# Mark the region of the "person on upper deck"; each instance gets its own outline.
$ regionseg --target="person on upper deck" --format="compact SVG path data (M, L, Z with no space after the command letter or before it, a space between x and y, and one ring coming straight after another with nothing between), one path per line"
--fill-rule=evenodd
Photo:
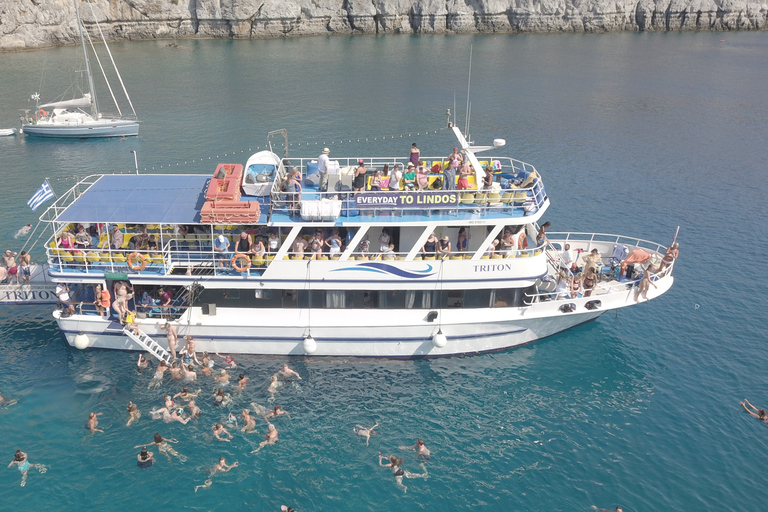
M487 165L484 170L485 170L485 175L483 179L483 190L489 191L493 189L493 185L494 179L492 169Z
M318 157L318 165L317 169L320 176L319 189L321 191L326 191L328 182L328 170L329 156L330 150L326 147Z
M339 234L339 230L336 226L333 229L333 234L329 237L325 239L324 243L329 249L330 255L339 254L341 251L342 241Z
M279 249L281 245L281 241L278 237L276 232L271 231L268 238L267 243L268 254L275 254Z
M224 268L228 266L229 251L230 243L229 239L222 234L214 240L213 247L220 268Z
M147 238L147 250L150 251L157 251L159 247L156 235L152 234Z
M249 254L253 252L253 247L254 243L251 235L244 231L243 230L240 234L235 247L235 252L243 254Z
M399 191L401 182L403 175L400 164L395 164L391 173L389 183L389 191Z
M376 170L371 180L370 190L373 191L380 191L381 189L381 179L382 179L380 170Z
M437 245L437 252L440 257L444 259L449 257L451 254L451 243L448 235L444 235Z
M308 248L309 244L303 237L297 236L293 244L293 252L298 259L303 259L304 251Z
M419 166L417 170L417 182L419 191L427 190L429 187L429 181L427 169L423 166Z
M540 247L546 244L549 244L549 240L546 236L546 229L550 227L551 223L548 221L541 225L538 232L536 236L536 247Z
M353 191L358 192L363 191L365 187L365 179L367 171L365 164L363 159L358 159L358 166L354 172L353 187Z
M406 170L403 176L402 182L404 190L414 190L416 187L416 175L415 168L413 164L409 162Z
M429 257L434 258L436 254L436 251L438 240L435 234L431 233L422 248L422 252L424 257Z
M317 259L323 252L324 239L323 238L323 232L320 230L318 230L315 235L310 242L309 246L312 254L312 259Z
M75 237L75 247L82 249L89 249L92 244L91 236L86 232L85 227L81 224L79 224L77 233Z
M409 159L410 163L415 167L419 165L420 157L420 150L414 141L410 150Z
M114 250L119 249L122 247L124 239L122 233L117 225L112 226L110 247Z
M457 148L455 146L452 153L447 158L448 162L443 174L443 190L455 190L456 177L462 162L462 157Z
M462 190L466 190L470 189L469 181L468 178L472 172L467 162L463 162L459 168L459 176L457 189Z
M576 263L572 252L570 248L570 244L566 243L562 252L560 256L560 267L568 269L572 271L576 269Z

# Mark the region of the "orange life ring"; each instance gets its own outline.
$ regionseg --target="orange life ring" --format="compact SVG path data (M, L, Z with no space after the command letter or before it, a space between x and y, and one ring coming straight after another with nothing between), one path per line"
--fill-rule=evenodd
M39 110L38 111L38 115L41 116L47 116L48 114L45 110L41 109Z
M129 268L134 271L140 271L146 268L147 264L147 259L144 255L137 252L133 252L128 256L126 261ZM140 261L140 264L135 262L136 260Z
M251 259L245 254L239 253L234 255L231 261L231 265L233 269L239 272L244 272L248 270L251 266ZM246 260L243 266L238 266L237 262L242 259Z

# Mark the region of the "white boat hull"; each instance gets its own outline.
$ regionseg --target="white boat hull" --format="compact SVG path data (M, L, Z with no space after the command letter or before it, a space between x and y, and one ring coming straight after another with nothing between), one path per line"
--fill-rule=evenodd
M102 119L96 122L85 124L74 124L70 125L62 124L57 125L53 124L45 124L39 123L34 125L30 124L23 127L23 133L28 135L41 137L70 138L100 138L115 137L138 136L139 130L139 123L135 121L131 121L120 119Z
M30 284L0 284L0 304L13 304L17 305L34 304L57 304L58 300L55 294L55 283L51 282L47 274L46 265L33 265L31 268Z
M574 313L559 313L562 301L541 302L528 307L448 310L438 310L438 316L430 323L427 310L347 310L276 309L250 310L220 308L215 315L203 315L199 308L194 308L181 317L177 328L180 336L190 335L195 339L197 351L220 352L238 354L413 358L450 356L500 351L533 342L595 319L606 311L635 304L633 288L625 292L570 300L578 306ZM83 333L89 337L89 348L144 350L123 334L119 325L92 315L78 315L62 318L57 310L54 315L67 342L73 347L76 334ZM167 349L164 333L157 326L157 318L137 319L138 327ZM648 295L652 299L668 290L673 282L672 276L666 276ZM445 335L448 343L441 348L436 345L433 338L439 331ZM599 299L602 303L598 310L589 310L584 307L587 301ZM311 333L317 349L308 352L305 339Z

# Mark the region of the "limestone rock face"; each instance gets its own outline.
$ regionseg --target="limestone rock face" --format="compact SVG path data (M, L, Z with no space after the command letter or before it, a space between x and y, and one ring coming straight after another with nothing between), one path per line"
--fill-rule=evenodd
M760 30L768 26L768 0L751 1L747 0L80 0L80 11L85 24L91 30L97 20L109 40L131 40L161 38L266 38L330 34L568 32L718 30ZM77 42L78 36L73 0L0 0L0 50L30 49Z

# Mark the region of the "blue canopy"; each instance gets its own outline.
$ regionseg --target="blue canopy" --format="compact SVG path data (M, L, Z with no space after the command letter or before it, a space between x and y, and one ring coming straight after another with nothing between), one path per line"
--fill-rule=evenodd
M205 193L210 177L205 175L167 175L104 175L61 213L56 220L63 222L95 223L186 224L195 224L200 222L200 211L205 201Z

